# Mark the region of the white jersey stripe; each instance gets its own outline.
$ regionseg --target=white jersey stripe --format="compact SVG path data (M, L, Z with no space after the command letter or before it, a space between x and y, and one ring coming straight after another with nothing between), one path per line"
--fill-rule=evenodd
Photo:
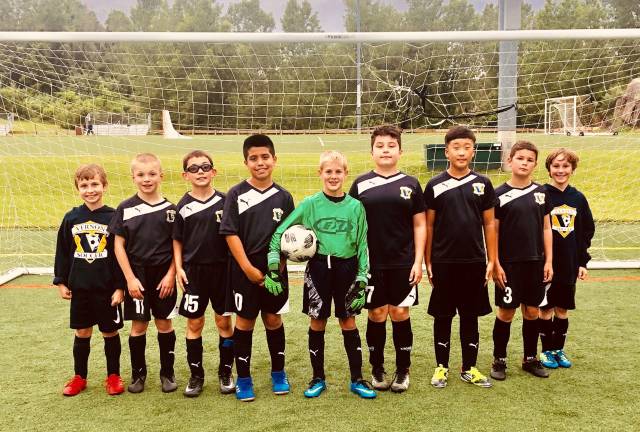
M508 203L514 200L524 196L528 194L539 187L537 184L533 184L525 189L519 190L521 189L513 189L499 196L498 198L500 202L500 207L502 207Z
M357 186L359 195L365 191L377 187L392 183L406 177L406 174L400 173L396 175L388 178L380 177L380 176L373 178L360 182Z
M190 216L197 213L209 208L214 205L222 199L220 196L216 196L216 197L205 203L200 202L196 201L191 202L182 207L179 212L183 219L187 219Z
M416 298L416 286L414 285L411 290L409 294L407 296L397 307L409 307L414 306L417 299Z
M237 200L238 208L238 213L241 214L257 204L259 204L279 192L277 188L274 187L264 193L261 193L253 189L238 196Z
M172 205L170 201L166 201L161 204L156 206L152 206L148 204L144 203L140 204L136 206L124 209L123 214L123 222L133 218L147 214L153 213L164 209Z
M478 177L473 174L461 180L453 178L450 179L438 184L433 187L434 197L435 198L449 190L455 189L477 178Z

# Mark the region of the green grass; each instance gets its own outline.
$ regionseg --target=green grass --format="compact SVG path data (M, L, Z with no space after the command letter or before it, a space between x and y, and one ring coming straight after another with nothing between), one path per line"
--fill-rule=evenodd
M477 388L461 382L455 371L461 366L456 318L452 341L450 385L444 390L435 390L428 385L434 366L432 338L432 318L425 313L429 290L422 286L421 305L412 310L414 345L410 391L402 395L383 393L374 401L359 400L347 391L348 369L337 324L332 320L327 332L326 365L329 388L318 400L305 400L302 394L311 372L306 347L307 318L300 313L300 279L295 280L292 292L292 312L284 316L287 334L287 366L293 390L289 396L277 397L271 394L268 380L269 362L262 324L258 325L254 336L253 371L258 400L250 404L236 402L234 397L218 395L214 378L217 361L216 337L210 319L205 329L205 367L209 378L202 396L189 401L178 392L166 395L159 390L157 348L154 330L150 330L148 357L150 375L147 389L143 394L108 397L100 385L105 372L101 338L97 332L92 339L88 390L75 398L64 398L61 394L62 385L72 372L72 332L68 327L68 303L59 299L55 289L3 288L0 293L3 304L0 367L3 372L3 390L0 394L2 410L2 430L65 431L146 430L169 431L182 430L287 431L291 430L346 431L387 430L435 430L513 431L518 430L632 431L640 424L639 386L636 372L640 355L635 317L640 299L638 285L639 271L592 271L590 277L600 279L621 276L636 280L583 282L579 284L577 296L578 309L572 313L567 349L576 364L571 369L554 371L548 380L534 378L519 370L518 363L521 354L520 315L514 322L509 350L509 378L490 389ZM488 372L492 350L491 333L493 315L480 319L481 345L478 364L482 371ZM174 320L178 335L176 372L181 391L188 378L184 344L184 318ZM127 379L130 372L125 328L122 333L122 374ZM44 284L50 279L30 277L17 280L10 284ZM387 367L392 368L394 356L388 324ZM365 318L360 316L359 325L364 339ZM365 355L365 372L369 371Z

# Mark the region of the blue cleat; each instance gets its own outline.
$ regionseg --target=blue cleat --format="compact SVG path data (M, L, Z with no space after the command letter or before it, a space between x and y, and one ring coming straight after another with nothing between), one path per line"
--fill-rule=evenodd
M540 360L543 366L549 369L555 369L559 366L554 352L552 351L543 351L540 355Z
M565 368L570 368L572 365L572 363L563 350L558 350L554 352L557 363L560 367Z
M286 372L283 370L281 371L271 372L272 384L272 390L274 394L279 395L284 395L290 393L290 385L287 378Z
M350 387L351 392L352 392L364 399L371 399L376 398L377 394L370 383L359 378L356 382L351 382Z
M255 394L254 392L252 378L250 377L238 377L236 384L236 398L241 401L247 402L255 400Z
M319 396L326 388L326 383L324 379L319 378L315 378L309 383L309 387L304 391L304 396L308 398L314 398Z

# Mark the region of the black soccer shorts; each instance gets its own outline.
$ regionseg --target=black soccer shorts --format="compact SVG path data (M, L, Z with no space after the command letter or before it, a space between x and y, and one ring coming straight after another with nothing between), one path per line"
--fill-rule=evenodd
M418 286L409 284L409 276L411 271L411 267L406 268L380 269L371 271L371 277L368 284L365 309L373 309L387 305L391 305L399 307L409 307L418 305Z
M90 328L97 324L100 331L104 333L110 333L121 329L123 325L122 311L120 305L111 306L111 300L112 292L108 292L85 290L76 290L72 292L70 304L70 328L75 329L81 329Z
M226 261L221 263L199 264L185 264L184 269L187 276L188 284L185 285L184 292L180 305L180 315L190 318L200 318L205 314L209 301L216 314L221 315L230 314L231 312L227 310L227 294L228 286L226 276L228 268L228 264Z
M428 310L429 315L436 317L454 317L457 313L462 316L483 316L492 312L487 288L485 284L486 264L481 262L475 263L432 263L433 285Z
M135 299L130 296L128 292L125 292L124 311L125 320L144 321L150 321L152 316L157 319L171 319L176 316L178 312L177 297L177 289L174 289L173 293L163 299L159 298L160 290L155 289L166 274L170 267L171 261L167 263L155 266L141 266L133 265L132 269L135 275L141 283L144 289L143 293L143 299Z
M335 317L343 319L354 315L347 313L345 301L348 290L355 280L357 274L358 264L356 256L346 259L317 254L307 263L304 276L303 299L303 305L302 312L306 314L311 318L323 320L329 318L331 314L331 303L333 299L335 307Z
M549 309L555 307L559 307L564 309L573 310L576 308L575 303L576 284L569 284L552 282L546 294L547 296L547 303L540 308L544 309Z
M522 304L529 306L539 307L545 295L544 272L544 261L526 261L524 262L503 263L502 266L506 274L507 282L505 289L495 286L495 305L502 308L513 309L517 308Z

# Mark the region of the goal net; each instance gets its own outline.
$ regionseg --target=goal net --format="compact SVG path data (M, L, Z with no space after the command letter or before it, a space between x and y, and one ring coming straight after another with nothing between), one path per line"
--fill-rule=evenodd
M195 148L211 152L219 172L214 185L224 191L247 176L240 149L245 135L258 131L273 134L279 159L274 179L292 192L296 201L318 190L317 161L321 150L338 149L347 154L351 177L372 168L368 132L378 124L391 123L404 128L402 169L418 177L423 185L436 172L427 168L424 145L442 143L445 130L453 124L466 124L478 131L478 142L496 143L499 115L516 116L517 138L528 139L540 146L541 156L535 176L538 182L547 182L543 158L552 149L563 146L576 150L582 160L572 182L587 195L598 225L591 253L596 261L623 263L640 261L640 202L636 198L640 182L629 161L640 158L640 133L636 115L618 116L616 110L634 78L640 77L640 32L632 38L602 31L599 40L581 36L578 30L561 39L525 36L518 42L516 104L502 105L499 98L499 49L502 32L449 32L444 40L442 33L383 34L221 35L222 42L176 34L149 44L144 33L118 35L120 41L56 33L49 42L40 38L16 41L9 33L0 33L0 108L15 114L11 135L0 137L0 273L16 267L51 267L57 227L66 210L78 204L72 176L79 163L96 162L105 166L110 180L105 202L113 206L135 192L129 173L129 161L138 152L157 152L165 170L163 193L175 203L188 188L180 176L182 155ZM579 138L544 134L546 127L599 130L615 124L619 135ZM549 107L548 100L576 99L576 95L589 96L576 118L559 115L573 110ZM497 186L509 177L500 169L483 170ZM90 112L95 134L76 136L76 127L84 128ZM139 124L145 133L132 134L116 132ZM362 41L362 58L356 58L355 42ZM358 135L358 112L363 131Z

